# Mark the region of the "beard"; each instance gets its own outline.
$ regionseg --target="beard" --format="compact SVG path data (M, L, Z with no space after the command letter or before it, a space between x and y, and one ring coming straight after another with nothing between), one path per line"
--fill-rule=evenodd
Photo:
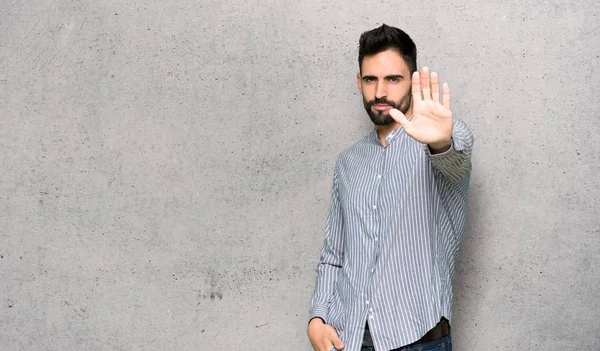
M410 107L411 102L412 98L410 90L403 98L396 102L387 100L386 98L376 99L368 101L363 97L363 103L364 107L370 118L373 123L378 126L386 126L391 124L396 121L389 115L389 110L385 111L377 111L372 109L373 105L380 104L388 104L391 108L395 108L399 110L404 114L407 112Z

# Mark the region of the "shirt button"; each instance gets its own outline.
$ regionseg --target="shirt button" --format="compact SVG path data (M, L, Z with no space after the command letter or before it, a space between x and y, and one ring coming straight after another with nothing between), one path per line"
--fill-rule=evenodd
M381 175L377 175L377 178L380 179L381 177Z
M372 315L370 315L369 318L372 319L375 317Z
M370 302L369 301L369 300L366 300L365 302L368 306Z
M373 205L373 206L374 211L377 207L376 205Z
M375 237L374 240L377 241L378 241L378 237Z
M373 312L373 308L370 308L369 311L371 314Z
M371 271L372 274L374 272L374 268L372 268Z

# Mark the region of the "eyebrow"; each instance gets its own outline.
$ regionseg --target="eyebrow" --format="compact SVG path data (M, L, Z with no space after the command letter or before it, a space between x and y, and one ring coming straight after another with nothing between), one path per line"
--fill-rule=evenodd
M385 77L385 79L393 79L404 78L403 76L399 74L394 74L396 75L390 75Z
M405 77L399 74L395 74L393 75L389 75L384 77L384 79L390 80L391 79L401 79ZM362 80L369 79L379 79L375 76L371 75L366 75L361 78Z

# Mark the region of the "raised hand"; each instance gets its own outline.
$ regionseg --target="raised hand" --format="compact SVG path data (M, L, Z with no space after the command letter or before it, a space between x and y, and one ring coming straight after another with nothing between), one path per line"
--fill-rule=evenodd
M394 119L398 123L402 126L407 134L416 140L422 143L427 144L434 150L441 150L446 149L450 146L452 133L453 121L452 111L450 109L450 90L448 84L444 83L442 87L442 98L440 103L439 78L436 72L430 73L428 67L423 67L421 72L413 72L412 79L413 117L409 121L402 112L396 109L390 110L390 114Z

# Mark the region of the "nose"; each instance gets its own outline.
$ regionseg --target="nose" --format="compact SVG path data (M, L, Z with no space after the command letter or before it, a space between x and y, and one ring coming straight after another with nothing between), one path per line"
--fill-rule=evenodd
M387 96L387 85L382 81L378 81L377 84L375 97L378 99L380 99Z

